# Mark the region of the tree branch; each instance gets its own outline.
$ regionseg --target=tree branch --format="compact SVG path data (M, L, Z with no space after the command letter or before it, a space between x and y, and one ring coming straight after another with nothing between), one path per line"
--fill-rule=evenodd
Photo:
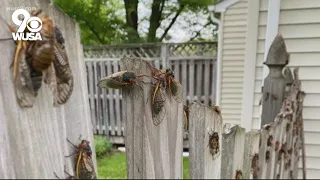
M185 6L184 5L180 5L180 7L177 12L175 16L171 21L169 25L165 30L160 39L160 42L165 38L168 32L171 28L177 19L179 15L180 15L183 10Z
M188 40L191 41L192 41L201 35L201 31L207 27L208 26L212 24L213 23L209 22L203 26L200 30L195 32L196 33L195 36L192 37Z
M150 23L148 35L148 42L152 42L156 41L156 30L160 27L162 16L162 12L164 4L164 0L153 0L152 7L152 11L150 17Z
M95 29L95 28L91 26L91 22L90 24L84 17L83 20L92 33L95 35L101 44L104 44L105 42L99 35L99 34Z
M160 10L161 16L165 5L165 0L163 0L161 6Z
M136 42L140 40L140 37L138 31L138 0L124 0L126 15L126 24L128 35L129 41L132 42Z

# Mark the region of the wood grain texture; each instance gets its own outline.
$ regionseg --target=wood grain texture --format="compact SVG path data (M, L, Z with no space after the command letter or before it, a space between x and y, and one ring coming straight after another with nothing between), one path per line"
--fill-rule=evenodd
M224 131L222 137L222 154L221 159L222 157L221 166L221 179L234 179L236 174L237 169L242 171L243 167L244 152L245 142L245 129L237 125L225 124L224 127Z
M244 154L243 167L242 174L243 172L243 179L253 179L253 175L252 160L255 154L259 152L259 145L260 135L259 131L255 130L252 131L248 132L247 131L245 138Z
M164 107L166 108L166 115L160 125L154 126L152 119L151 108L151 86L147 83L145 84L137 82L143 87L135 86L131 89L122 91L123 97L123 115L125 123L125 140L127 159L127 179L139 179L154 178L159 179L161 178L182 179L182 159L183 137L183 110L182 103L177 103L174 99L167 95ZM138 73L142 73L147 75L151 75L151 70L149 69L144 61L138 58L132 58L124 57L120 62L121 70L129 70ZM143 82L150 82L150 79L144 77Z
M191 179L220 179L221 159L221 151L222 141L221 143L222 135L222 119L220 115L211 108L198 103L194 103L190 105L189 134L189 171ZM219 136L219 143L220 151L218 156L213 159L208 146L209 140L209 132L211 135L212 131L217 132Z
M28 109L21 109L16 101L13 84L13 74L10 65L13 59L15 47L14 41L10 40L0 42L1 63L0 70L0 139L2 146L0 153L0 178L22 178L26 179L47 178L55 178L53 172L55 171L59 176L64 177L64 165L67 165L67 171L72 172L74 167L73 158L65 158L64 156L72 153L74 149L67 143L66 137L77 144L79 135L91 142L91 146L94 147L92 128L88 100L88 96L85 67L84 65L82 47L80 43L80 31L78 25L70 18L57 8L50 4L49 0L5 0L1 2L0 14L7 23L13 24L11 20L12 10L7 8L26 7L30 7L41 8L50 15L59 26L66 40L66 48L74 78L74 89L70 98L66 104L56 108L53 108L52 95L48 87L43 83L35 103L33 107ZM0 19L1 28L0 31L0 38L12 38L11 34L2 19ZM94 148L93 153L94 164L96 164Z

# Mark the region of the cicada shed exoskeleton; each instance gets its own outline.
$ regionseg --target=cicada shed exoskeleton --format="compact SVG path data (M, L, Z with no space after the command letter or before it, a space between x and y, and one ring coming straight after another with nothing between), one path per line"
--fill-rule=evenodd
M41 86L42 80L44 74L44 80L51 90L54 97L53 99L54 105L63 104L68 100L71 95L73 88L73 78L64 46L64 41L61 32L50 17L40 9L31 12L31 15L39 17L43 23L40 32L42 40L31 41L27 40L19 40L17 43L13 65L13 71L15 90L18 102L21 107L33 107L37 93ZM15 32L14 28L9 25L10 31Z
M64 171L68 176L68 177L64 179L79 179L77 178L66 171L66 166L64 166ZM55 175L57 179L62 179L57 175L54 171L54 175Z
M89 141L85 140L82 140L80 144L77 146L67 139L67 140L76 150L77 151L73 154L66 157L69 157L75 154L77 154L77 156L75 164L76 164L75 168L76 174L76 178L83 179L97 179L97 178L94 167L92 157L92 152L91 147Z
M211 156L212 154L213 159L215 159L219 156L220 152L219 137L218 133L217 132L213 132L212 130L211 135L209 132L209 139L208 146L210 150Z

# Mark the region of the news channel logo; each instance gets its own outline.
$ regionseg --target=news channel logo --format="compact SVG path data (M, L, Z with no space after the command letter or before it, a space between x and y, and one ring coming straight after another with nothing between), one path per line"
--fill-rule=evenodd
M14 11L12 15L12 19L13 23L20 27L18 28L17 33L12 33L13 39L14 40L16 41L21 40L27 40L31 41L42 40L41 34L38 32L40 31L42 27L42 23L41 19L35 16L31 16L28 11L27 11L24 9L18 9ZM18 16L23 15L23 20L20 20ZM26 28L27 28L29 32L25 32Z

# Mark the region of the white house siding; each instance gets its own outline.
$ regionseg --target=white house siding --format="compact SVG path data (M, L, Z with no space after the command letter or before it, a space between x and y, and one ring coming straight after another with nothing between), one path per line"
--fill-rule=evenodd
M320 0L281 0L281 7L279 23L279 31L283 36L287 46L287 49L290 54L289 66L290 68L299 67L299 73L302 84L302 89L307 93L304 101L303 114L305 127L306 154L307 174L307 178L320 178L320 95L320 12ZM258 42L257 54L254 101L253 114L253 128L259 129L259 117L260 115L258 106L261 95L261 89L263 65L263 58L265 42L268 0L261 0L260 7ZM301 168L299 175L301 178ZM300 169L302 166L300 163Z
M223 46L222 55L221 96L221 103L220 105L223 110L222 114L225 123L241 124L242 95L243 83L244 62L245 50L245 45L246 33L248 4L247 0L241 0L227 9L223 16L223 39L222 48Z

